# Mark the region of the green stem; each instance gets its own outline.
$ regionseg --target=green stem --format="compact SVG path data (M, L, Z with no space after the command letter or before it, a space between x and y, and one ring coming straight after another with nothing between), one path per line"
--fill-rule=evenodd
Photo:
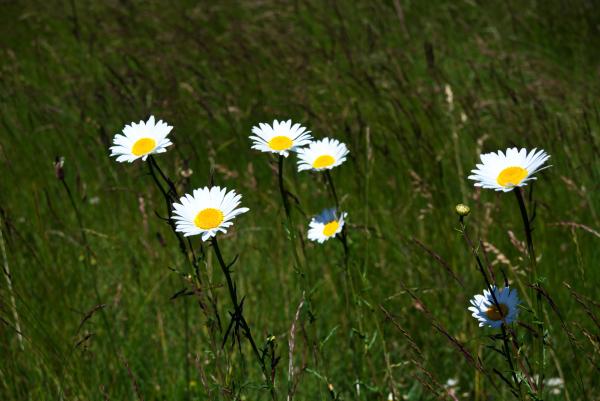
M170 179L168 177L162 170L156 161L156 159L151 155L150 155L148 161L149 159L149 163L153 165L167 185L169 189L168 193L171 197L171 201L176 201L179 197L174 182Z
M234 325L239 325L250 344L254 354L260 366L266 381L271 381L263 356L257 346L252 334L249 326L243 315L243 311L241 304L238 300L237 290L232 278L230 268L225 262L219 247L218 242L216 237L212 237L211 240L214 251L222 271L226 279L230 299L233 305L234 311L232 318ZM269 385L272 397L275 401L276 397L272 381Z
M286 227L290 237L290 243L294 258L296 269L303 277L306 281L306 272L304 272L296 246L296 233L291 212L291 208L289 202L287 190L285 188L283 172L284 158L281 154L278 160L278 183L283 205L284 207L286 218ZM308 295L310 291L306 288L304 289Z
M336 213L342 213L340 208L339 201L335 187L334 183L329 170L325 170L325 174L331 194L335 203ZM348 272L349 256L349 250L348 246L347 241L346 227L344 226L340 234L339 238L342 243L344 252L344 265L347 273Z
M289 202L285 188L284 183L283 172L284 160L284 156L280 154L278 161L278 180L279 188L286 216L289 221L291 217L291 214Z
M193 246L189 237L186 244L183 237L177 232L174 220L170 218L172 213L173 203L178 200L178 194L175 185L161 169L155 159L150 154L148 161L150 175L163 196L165 201L168 218L168 223L173 233L176 237L181 251L191 265L194 271L198 287L203 287L203 281L200 273L200 269ZM209 296L207 292L207 298L211 304L219 331L222 331L221 321L214 296ZM160 175L170 189L167 192L157 176L156 172ZM204 305L200 299L200 308L205 311ZM201 253L204 253L201 246Z
M335 203L336 209L339 213L339 202L333 181L329 170L326 170L325 173L326 178L328 182L331 192L333 198Z
M541 296L541 284L537 272L537 264L532 236L532 227L521 189L517 187L514 191L519 207L525 234L529 259L531 279L533 290L535 294L536 309L535 324L537 328L537 339L535 361L538 377L537 390L538 396L543 395L544 367L544 323L543 306Z

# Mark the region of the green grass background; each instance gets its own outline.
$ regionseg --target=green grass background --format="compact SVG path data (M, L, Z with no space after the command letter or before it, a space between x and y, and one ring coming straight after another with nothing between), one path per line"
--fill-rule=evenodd
M250 149L249 132L257 122L291 118L307 126L317 138L332 136L347 143L351 157L332 174L348 217L351 258L350 270L357 292L345 303L341 244L332 240L322 246L306 243L303 252L313 315L302 309L294 362L299 370L296 400L331 400L330 385L339 399L384 400L392 391L398 399L444 399L443 385L449 377L458 379L458 399L510 399L510 393L481 378L423 312L423 304L443 327L488 365L506 371L501 359L486 347L492 330L480 329L466 310L469 298L484 286L458 232L454 205L464 201L473 209L467 220L474 238L491 243L504 257L488 252L497 274L502 266L511 280L527 281L527 260L509 238L524 239L514 195L475 190L466 177L481 153L514 146L546 149L553 167L540 174L533 193L538 205L534 236L544 283L573 336L571 343L557 316L547 307L549 338L547 376L564 376L567 391L547 399L594 400L600 391L598 326L591 317L598 312L599 236L580 227L555 224L569 221L599 231L600 9L590 1L318 1L176 2L106 1L0 2L0 202L3 234L24 344L19 345L7 282L3 276L0 285L0 400L159 400L210 399L194 360L203 367L214 399L269 399L249 349L224 351L227 369L219 371L208 340L206 321L193 297L169 298L189 284L169 268L190 273L168 228L154 213L164 214L164 203L141 162L121 165L107 155L112 138L125 124L155 115L175 126L170 137L176 145L156 159L183 191L207 185L213 173L215 183L236 189L251 212L239 217L221 244L227 260L239 253L234 276L245 300L245 313L259 342L273 334L281 360L275 373L279 400L287 395L288 336L303 290L285 234L274 159ZM295 156L286 161L286 181L307 217L295 212L297 227L304 232L309 216L332 204L322 175L294 172ZM76 216L51 164L57 155L65 158L66 181L71 188L94 256L88 266ZM203 271L217 287L225 282L208 249ZM463 289L414 239L439 255L464 282ZM229 305L224 287L215 288L224 317ZM565 282L587 299L590 314L575 300ZM391 313L420 351L383 314L380 305ZM452 112L446 102L445 84L455 93ZM81 324L85 314L100 302L106 306ZM187 180L180 173L188 166L194 171ZM415 302L403 288L409 288L423 303ZM186 315L190 322L187 342L184 327Z

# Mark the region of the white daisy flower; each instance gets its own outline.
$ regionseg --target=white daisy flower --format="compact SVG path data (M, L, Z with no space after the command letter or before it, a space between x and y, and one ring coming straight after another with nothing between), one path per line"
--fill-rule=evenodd
M113 140L114 146L109 148L112 152L110 156L117 156L117 162L132 162L140 158L145 161L150 154L154 154L166 152L168 146L173 144L167 137L173 127L169 125L161 120L155 123L155 117L151 115L147 122L141 121L138 123L133 122L123 128L123 134L116 134Z
M313 217L309 224L308 239L316 242L321 243L335 236L341 232L345 223L344 219L346 218L347 214L346 212L341 213L338 218L335 208L323 210L318 216Z
M311 142L309 146L298 150L298 171L309 170L319 171L333 168L340 165L345 161L349 151L344 143L342 143L335 139L325 138L319 141Z
M551 157L543 150L534 149L528 153L526 149L508 148L505 154L501 151L484 154L480 156L482 164L476 164L477 169L471 170L472 174L468 178L475 181L475 186L492 189L499 191L509 192L516 187L525 186L528 181L537 179L532 175L541 170L540 167Z
M518 314L518 306L520 302L517 294L517 290L506 287L500 290L493 286L493 292L498 303L498 305L495 304L494 298L489 290L485 289L483 295L479 294L469 301L472 306L467 309L472 312L472 316L479 320L479 326L482 327L485 325L489 327L496 328L500 327L503 323L508 324L513 322L516 318Z
M232 219L238 215L250 210L247 208L236 208L240 205L241 195L236 194L234 190L227 192L227 189L216 186L211 188L207 187L194 190L192 195L188 194L180 198L180 203L173 203L174 213L172 217L176 222L176 230L184 234L185 237L202 234L202 240L205 241L214 236L219 232L226 233L228 228L233 224Z
M297 123L292 125L292 120L282 121L274 120L272 126L265 123L259 123L259 126L253 126L252 131L253 135L249 136L253 141L252 149L256 149L261 151L275 153L287 157L290 151L296 151L298 148L309 144L312 139L310 132L304 127Z

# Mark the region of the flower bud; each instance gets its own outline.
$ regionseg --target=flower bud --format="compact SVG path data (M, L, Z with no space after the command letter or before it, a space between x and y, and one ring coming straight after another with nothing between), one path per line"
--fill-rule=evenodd
M467 205L463 204L457 204L455 208L456 213L461 217L465 217L466 216L470 213L470 209Z

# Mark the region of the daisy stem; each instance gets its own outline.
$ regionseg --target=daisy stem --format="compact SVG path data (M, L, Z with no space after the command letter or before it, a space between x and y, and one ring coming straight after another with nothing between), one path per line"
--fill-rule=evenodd
M339 213L339 202L335 188L331 175L329 170L325 170L325 175L327 180L335 203L336 209Z
M191 264L194 270L199 285L202 286L202 281L199 268L194 249L189 238L187 241L187 246L182 236L177 232L175 222L170 217L173 203L177 200L178 195L175 187L173 183L162 171L153 157L150 155L148 161L150 175L163 196L165 200L168 217L167 218L167 222L178 241L179 245L181 251ZM170 188L169 192L164 189L162 184L157 176L155 171L158 171L160 175ZM220 317L216 311L216 307L213 304L217 321L220 328ZM188 246L190 251L188 253Z
M286 216L287 225L287 229L289 233L291 246L297 270L306 280L306 273L302 267L296 246L296 233L293 222L290 205L288 197L288 193L285 187L283 174L284 156L280 155L278 161L278 180L279 188ZM311 293L306 287L302 290ZM309 301L307 305L311 305Z
M158 164L151 154L149 157L149 166L150 174L165 199L167 212L170 215L172 211L172 205L177 199L179 195L178 194L174 184L160 168ZM202 285L202 281L200 273L199 267L194 249L189 238L187 240L187 245L183 238L176 230L175 222L170 218L168 218L168 223L172 231L177 238L182 252L191 263L199 284ZM166 191L157 176L155 172L156 170L169 187L169 191ZM220 318L217 313L216 317L220 329ZM201 247L201 253L203 253L203 249Z
M162 193L166 203L167 213L170 215L172 211L172 205L179 197L178 193L174 184L162 170L152 155L149 155L149 167L150 173L156 185ZM168 223L174 233L178 239L180 247L183 253L188 256L187 248L183 239L179 233L176 230L175 224L173 220L169 218ZM189 238L186 240L192 256L192 262L198 281L201 282L200 274L194 249ZM167 192L163 187L155 173L156 170L170 189Z
M329 170L326 170L325 173L326 179L328 183L330 190L332 196L334 200L336 209L336 213L341 213L337 194L334 183ZM349 251L347 243L346 229L345 224L340 234L340 239L342 243L344 251L344 264L347 272L348 268L349 256Z
M230 265L227 265L224 260L216 237L212 237L211 240L214 251L222 271L226 279L229 295L234 308L234 312L232 316L233 321L236 326L239 325L250 344L263 373L265 380L270 381L270 376L268 373L263 356L258 348L252 335L251 330L243 315L242 303L238 303L238 299L236 286L231 276ZM273 383L269 383L271 394L273 399L276 399Z
M174 184L162 170L152 155L149 156L149 161L159 173L161 177L169 187L169 192L166 193L171 196L169 196L170 200L175 201L177 200L178 196L177 191Z
M283 155L280 155L278 161L278 180L279 188L286 216L289 222L291 219L291 214L289 202L286 190L285 190L283 173L284 157Z
M487 287L491 294L494 302L499 309L499 305L500 306L498 301L493 290L492 285L485 271L485 268L481 259L478 253L478 249L474 245L467 232L467 228L463 221L463 217L461 215L460 222L461 228L460 230L476 261L479 270L483 277Z
M507 334L504 322L501 326L502 335L503 339L504 351L507 357L507 361L512 374L513 380L517 386L520 400L524 400L521 387L521 382L518 380L512 359L508 339L508 334Z
M514 191L519 207L523 223L526 240L530 266L530 271L533 289L535 293L536 321L537 332L536 363L538 377L537 390L539 395L543 393L544 367L544 320L541 289L541 285L537 273L537 264L533 242L531 221L529 217L521 189L518 186Z

